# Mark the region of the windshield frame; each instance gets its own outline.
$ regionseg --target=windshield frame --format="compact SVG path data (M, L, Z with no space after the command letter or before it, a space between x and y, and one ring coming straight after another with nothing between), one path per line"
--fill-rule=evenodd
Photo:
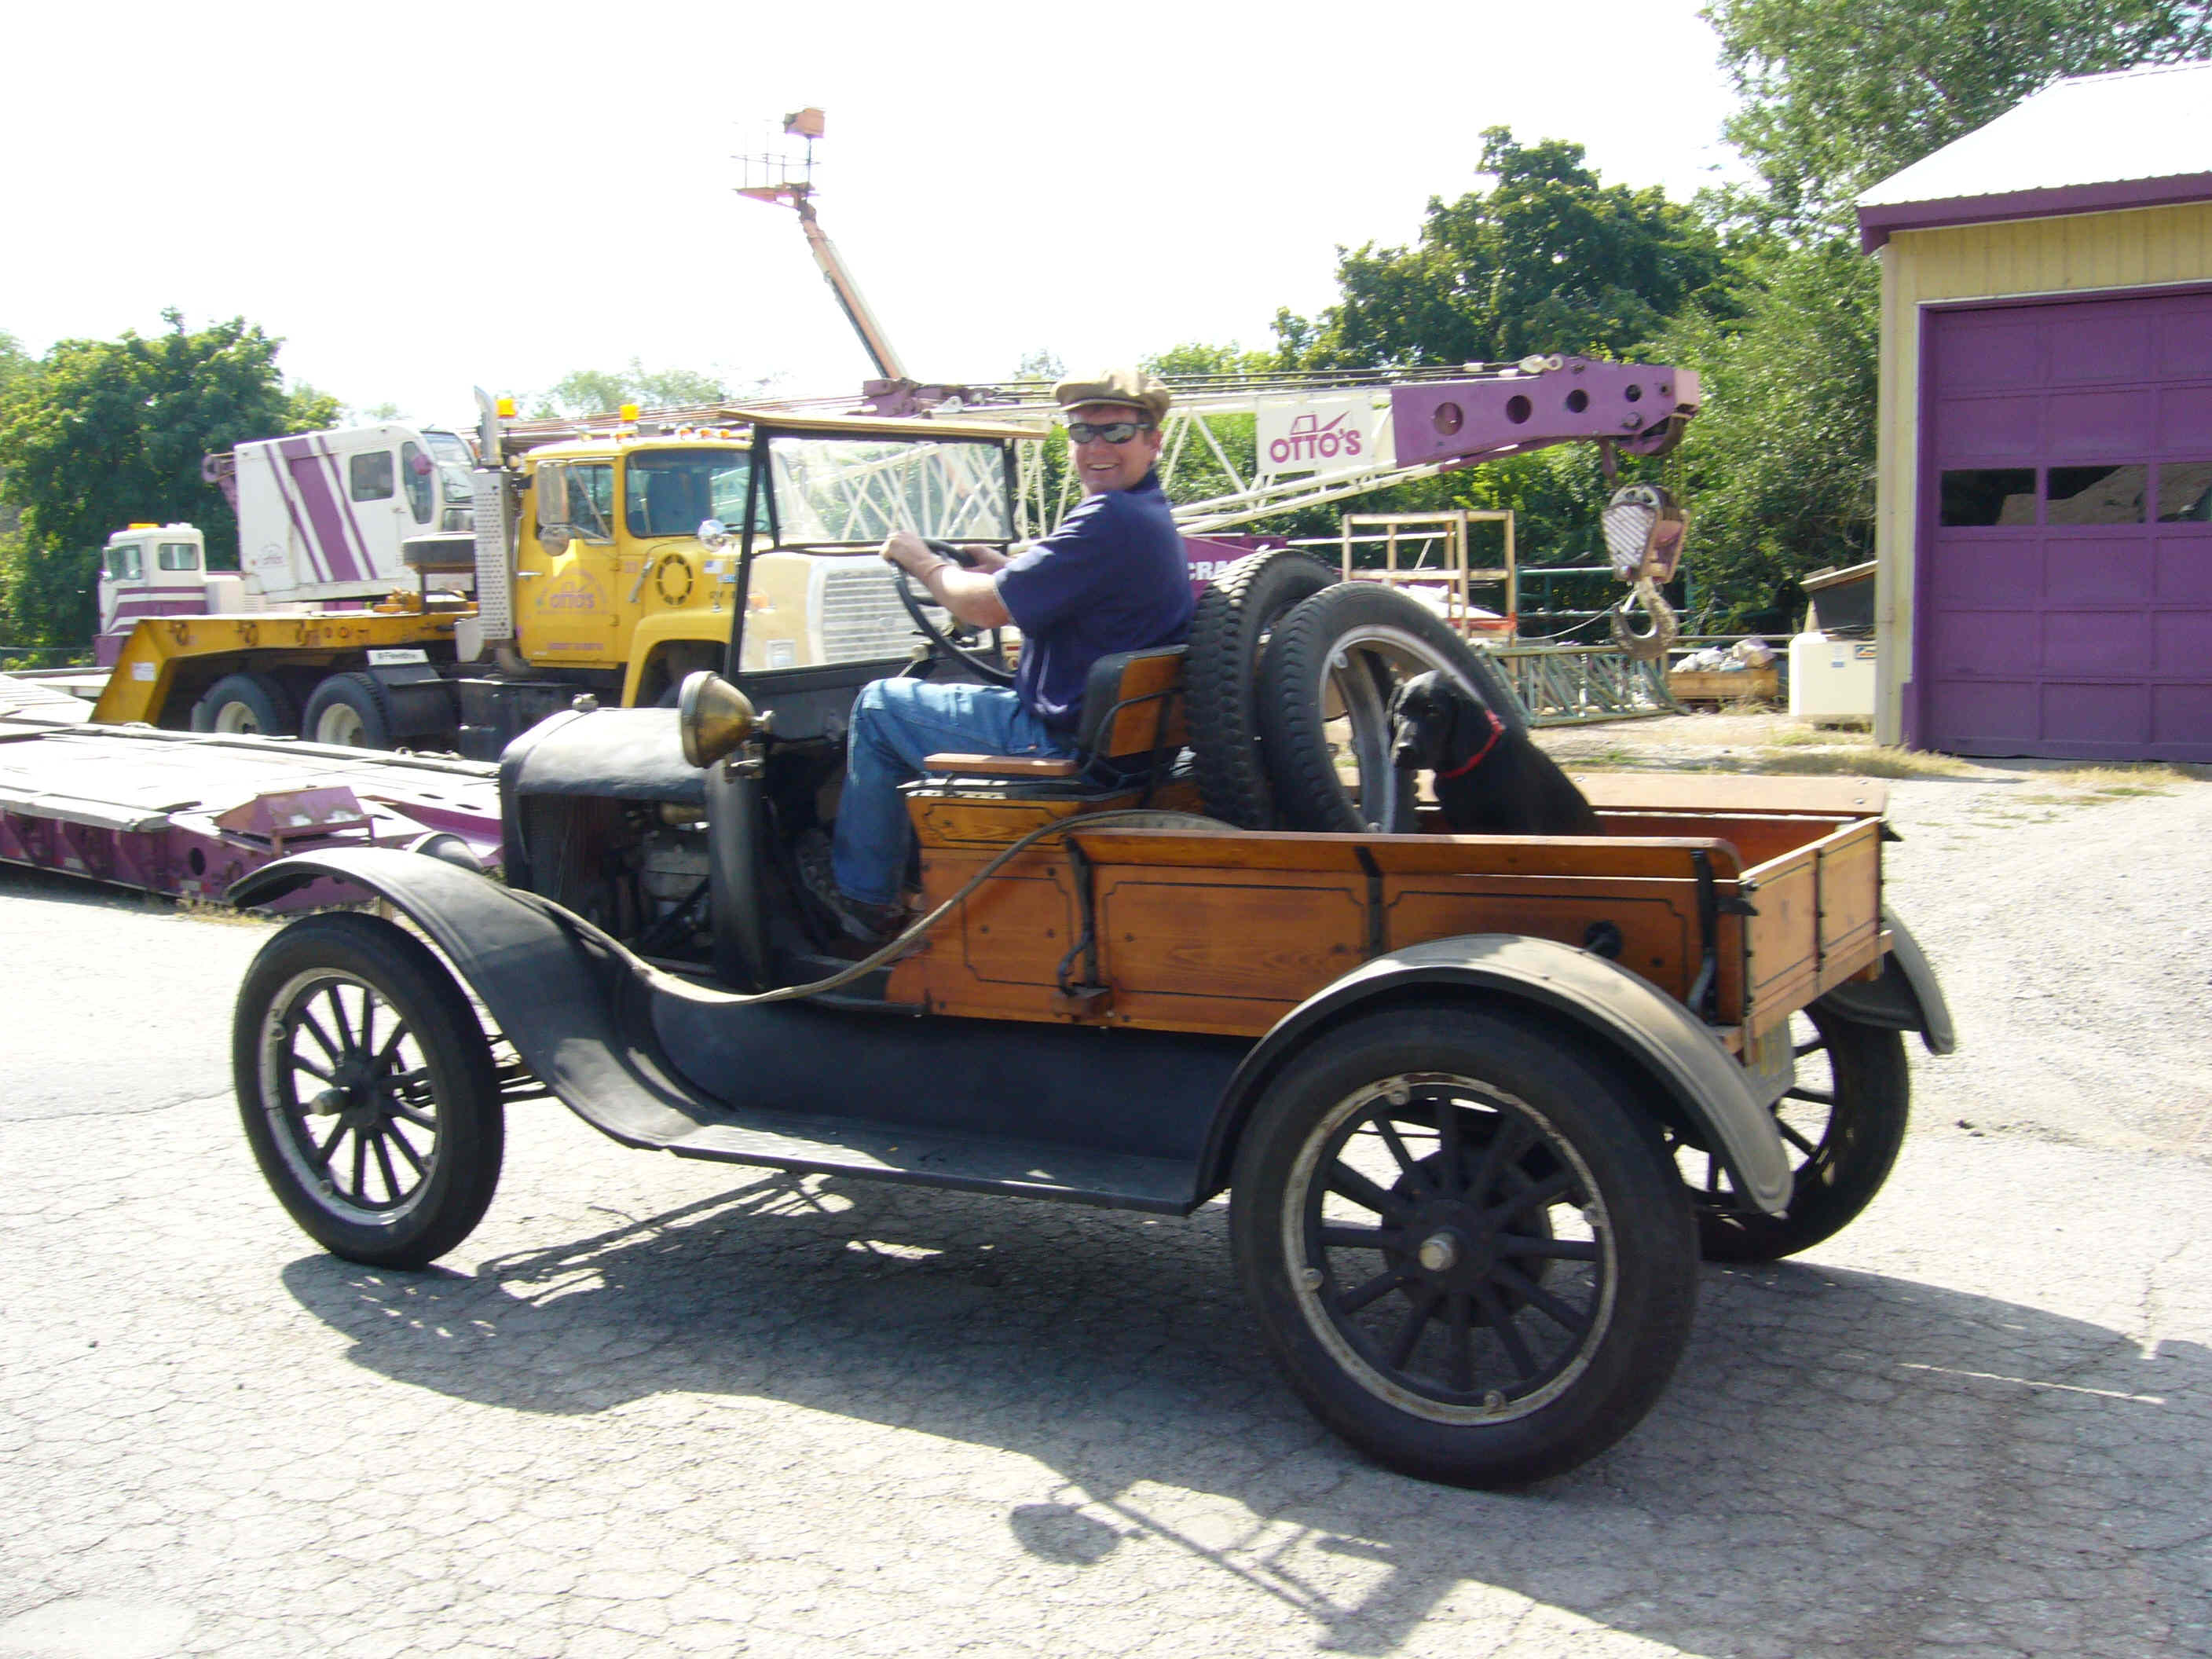
M920 534L941 533L948 539L1005 547L1013 540L1018 505L1017 470L1012 443L1003 438L950 432L945 434L784 429L755 434L755 453L766 461L777 547L787 550L849 550L878 547L891 528L910 529ZM970 530L951 525L921 527L908 521L897 501L866 499L867 479L886 475L901 458L894 452L939 453L954 449L996 451L1000 464L996 483L1001 508L995 525ZM854 515L871 512L889 527L856 538L826 537L786 539L786 527L794 520L817 512L814 503L785 500L785 492L793 483L788 457L794 444L821 453L840 445L866 446L885 453L878 459L865 460L848 475L861 481L861 495L848 503ZM989 464L983 457L978 473Z
M745 511L741 530L731 629L725 647L724 676L738 681L755 558L760 551L822 551L830 557L877 543L787 543L783 538L782 507L775 484L775 445L780 438L878 443L905 441L919 446L954 444L996 449L1000 461L1000 483L1006 508L1003 537L963 536L961 541L994 545L1003 552L1012 544L1018 499L1018 467L1013 437L967 434L880 434L860 430L823 431L811 427L784 428L757 420L751 428ZM816 674L823 671L762 671L744 677L757 679L761 672Z

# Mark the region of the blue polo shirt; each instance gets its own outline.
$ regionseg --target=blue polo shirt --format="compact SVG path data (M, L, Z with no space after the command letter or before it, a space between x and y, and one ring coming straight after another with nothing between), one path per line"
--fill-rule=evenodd
M1079 722L1085 681L1091 666L1101 656L1182 641L1194 605L1183 543L1154 471L1131 489L1085 496L1051 533L997 572L998 593L1023 638L1015 688L1024 706L1054 729L1071 732Z

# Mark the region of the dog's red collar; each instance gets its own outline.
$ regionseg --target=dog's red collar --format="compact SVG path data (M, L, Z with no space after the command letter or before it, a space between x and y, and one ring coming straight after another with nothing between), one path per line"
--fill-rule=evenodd
M1490 723L1489 737L1480 748L1467 759L1449 770L1437 772L1435 775L1440 781L1455 779L1469 772L1486 757L1503 736L1505 729L1495 712L1485 709Z

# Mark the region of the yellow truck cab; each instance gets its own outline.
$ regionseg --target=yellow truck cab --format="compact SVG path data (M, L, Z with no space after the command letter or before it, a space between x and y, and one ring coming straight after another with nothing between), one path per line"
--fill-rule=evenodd
M622 702L652 702L693 668L717 663L727 637L735 561L712 554L696 538L702 520L742 519L750 460L744 435L732 428L641 434L634 429L550 445L523 458L520 514L514 559L515 649L532 665L620 672Z

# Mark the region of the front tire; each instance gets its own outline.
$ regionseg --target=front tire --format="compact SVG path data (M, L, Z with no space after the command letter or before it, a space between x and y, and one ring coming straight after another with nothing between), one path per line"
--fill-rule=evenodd
M1522 1484L1571 1469L1616 1442L1639 1421L1662 1391L1689 1337L1697 1291L1697 1240L1686 1194L1621 1079L1579 1058L1539 1020L1462 1006L1418 1005L1358 1016L1301 1053L1270 1087L1245 1132L1233 1177L1231 1234L1238 1274L1269 1346L1296 1391L1329 1428L1388 1467L1422 1478L1478 1487Z
M503 1108L489 1045L474 1012L451 975L423 944L390 923L361 915L333 912L290 923L258 952L242 984L233 1024L234 1082L245 1133L266 1181L294 1219L325 1249L352 1261L381 1267L421 1267L459 1245L480 1221L496 1188L503 1156Z

